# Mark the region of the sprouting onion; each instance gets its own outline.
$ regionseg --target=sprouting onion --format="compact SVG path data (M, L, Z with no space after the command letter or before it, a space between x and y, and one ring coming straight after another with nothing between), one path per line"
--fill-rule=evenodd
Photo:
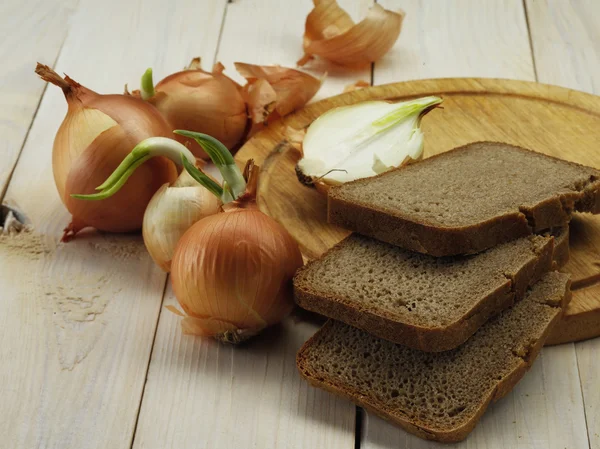
M182 236L174 251L171 267L171 279L176 296L185 313L169 308L183 316L182 327L185 333L208 336L230 343L238 343L283 319L292 309L292 277L303 262L298 245L282 226L259 210L256 203L258 180L258 167L249 160L243 175L226 147L215 139L204 134L185 131L175 132L194 139L204 148L220 171L224 181L221 187L194 165L192 157L184 146L173 140L148 140L138 145L109 179L101 186L99 193L78 198L98 200L108 198L126 183L127 177L149 158L159 155L180 161L191 176L223 202L222 212L200 219Z

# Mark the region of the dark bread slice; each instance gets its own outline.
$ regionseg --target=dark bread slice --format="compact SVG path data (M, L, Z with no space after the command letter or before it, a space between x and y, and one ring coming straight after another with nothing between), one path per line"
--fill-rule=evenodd
M573 211L600 213L600 170L554 158L507 144L479 141L374 177L362 179L331 188L328 194L328 222L407 249L436 256L443 256L475 253L513 239L552 228L565 226L569 222Z
M299 269L294 278L294 295L296 303L301 307L360 328L378 337L424 351L435 352L450 350L462 344L489 319L522 298L527 288L552 268L553 236L529 236L502 244L476 255L438 258L409 251L357 234L352 234L322 256ZM557 253L562 260L568 252L568 242L566 230L557 234Z
M524 299L485 324L473 337L457 349L441 353L427 353L379 339L361 330L330 319L297 353L297 366L302 376L311 384L347 398L380 416L423 438L446 442L461 441L470 433L490 403L507 394L525 374L537 356L553 325L560 319L563 309L570 297L568 275L550 271L531 288Z

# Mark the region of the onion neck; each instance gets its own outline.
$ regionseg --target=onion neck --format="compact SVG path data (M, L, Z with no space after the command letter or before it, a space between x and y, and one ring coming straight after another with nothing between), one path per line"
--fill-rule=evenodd
M246 182L246 187L244 193L236 200L224 205L222 210L225 212L231 212L242 209L257 209L258 207L256 200L257 194L259 171L259 167L254 164L254 159L247 160L243 175Z
M96 93L82 86L77 82L68 76L62 77L51 68L49 66L39 63L38 62L35 71L36 74L45 81L61 88L67 100L69 107L73 106L73 100L77 99L82 100L78 97L83 93L97 95ZM77 104L81 104L78 101Z

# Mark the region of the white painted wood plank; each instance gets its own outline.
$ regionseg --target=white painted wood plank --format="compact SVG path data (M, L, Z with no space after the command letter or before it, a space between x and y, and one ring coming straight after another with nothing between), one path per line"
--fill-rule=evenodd
M0 422L1 448L130 448L163 294L165 275L156 268L147 255L139 236L87 236L65 245L56 245L68 217L54 186L51 170L51 149L54 135L66 111L65 100L58 88L47 89L7 193L7 199L26 213L35 227L35 233L0 239ZM176 70L192 56L198 54L210 59L214 56L226 1L181 0L176 6L157 0L129 2L83 0L72 20L72 26L56 67L97 91L122 91L124 82L135 81L146 66L153 65L159 73Z
M0 196L5 189L6 183L14 166L44 89L44 84L39 82L32 69L38 60L44 60L51 64L55 61L69 28L71 16L79 0L59 1L29 0L23 1L9 0L0 3L0 59L3 63L0 69L0 134L2 138L0 145Z
M600 2L592 0L564 1L528 0L527 8L536 65L539 81L563 86L600 95L600 31L598 27L598 19L600 15ZM596 338L588 341L575 344L576 351L590 445L592 449L600 449L600 389L597 382L600 377L600 339Z
M470 0L379 0L380 5L390 9L401 8L406 12L402 33L393 49L375 64L374 81L376 85L415 79L451 77L486 77L533 80L534 76L526 22L521 0L490 1Z
M352 448L354 444L354 406L324 392L310 387L298 375L295 362L295 354L304 341L317 330L317 325L289 319L240 347L234 347L198 337L182 336L179 317L167 311L162 311L133 448L195 448L199 449L238 448ZM179 307L170 287L165 303Z
M579 0L573 1L551 0L527 0L527 8L533 48L538 75L538 81L562 86L597 94L600 94L600 30L599 26L600 4L597 0Z
M522 1L484 2L475 0L429 1L401 1L401 6L407 13L403 34L393 50L382 61L375 64L373 81L378 84L411 79L460 76L492 77L535 80L525 16ZM573 345L544 349L532 369L509 395L490 407L475 430L466 440L454 447L471 449L532 448L588 448L586 429L575 354ZM418 449L446 447L440 444L421 440L367 413L364 421L361 448L370 449L388 447ZM385 7L399 5L399 0L380 0Z
M245 81L234 69L233 63L238 61L264 65L280 65L294 68L298 59L303 56L302 39L306 17L313 7L311 0L292 1L258 0L254 1L235 1L229 4L219 49L218 59L225 65L228 74L239 82ZM308 64L303 68L317 76L323 73L329 73L323 85L313 101L342 93L346 86L360 80L371 81L371 69L347 70L318 60ZM339 4L349 13L355 22L364 17L374 0L338 0Z
M244 346L234 348L196 337L181 335L180 318L163 309L160 318L133 448L174 448L179 449L194 448L227 449L237 447L260 448L307 448L350 449L354 447L355 406L327 393L310 387L300 378L295 365L295 354L302 344L318 329L317 325L288 319L280 326ZM229 4L217 58L228 68L227 73L237 80L242 81L233 68L234 60L260 64L277 64L293 67L302 54L301 44L305 18L311 8L311 1L283 2L279 0L263 0L256 2L234 2ZM341 93L344 86L359 79L370 80L370 70L346 73L339 77L328 77L320 93L321 97ZM343 5L356 19L369 3L364 1L341 1ZM177 305L170 288L165 303Z

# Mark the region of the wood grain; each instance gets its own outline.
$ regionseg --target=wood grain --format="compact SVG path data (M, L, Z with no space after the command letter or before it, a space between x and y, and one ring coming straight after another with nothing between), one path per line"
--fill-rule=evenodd
M443 110L434 110L423 122L426 156L475 140L490 139L517 144L571 160L600 167L600 155L593 151L600 137L600 99L594 96L553 86L524 82L487 79L444 79L439 80L423 80L369 88L319 102L286 119L285 125L300 128L306 126L317 116L333 105L339 105L371 98L397 99L406 96L442 94L445 102ZM345 231L330 227L324 222L325 199L301 184L293 177L296 154L285 142L283 123L257 136L242 148L238 156L242 160L248 156L263 161L263 175L259 191L261 209L282 223L298 241L306 257L315 257L345 235ZM534 405L524 412L526 417L504 414L496 415L492 408L493 429L501 425L506 432L508 415L516 422L523 418L534 423L526 430L531 441L544 441L539 447L559 447L565 434L574 439L586 428L579 420L562 421L552 413L555 409L546 404L542 407ZM541 356L545 364L558 372L553 383L542 373L532 374L542 390L554 389L578 391L579 378L570 374L577 372L573 345L559 352L570 356L567 366L565 356ZM586 266L582 261L595 256L594 248L598 245L579 245L576 225L571 267ZM564 407L583 418L583 407L580 395L557 395L556 400ZM488 429L480 438L482 448L499 440L501 434ZM586 128L565 129L564 123L572 124L574 119L585 124ZM373 434L379 434L384 422L375 420ZM406 441L407 447L420 447L402 434L401 441ZM503 439L519 439L519 433L503 435ZM573 276L587 276L587 269ZM556 435L547 432L561 426ZM554 129L561 130L560 135L552 133ZM584 304L588 297L583 295L581 300ZM364 447L371 447L368 438ZM579 291L573 297L578 301ZM600 234L590 233L597 238ZM537 128L542 134L535 134Z
M56 245L69 218L59 199L52 179L51 151L54 135L66 111L66 104L60 89L48 88L43 99L6 195L7 201L18 206L29 218L34 227L34 232L0 239L0 282L2 293L0 303L0 422L1 448L103 448L128 449L131 444L164 289L165 277L147 256L140 236L117 236L90 234L66 245ZM70 22L62 17L64 27L71 26L57 65L58 70L101 92L122 92L124 82L135 80L151 64L160 73L179 67L195 53L213 59L225 2L181 1L177 9L162 1L133 2L84 0ZM198 17L204 17L204 29L198 29Z
M66 26L77 5L78 0L59 1L27 0L23 2L8 1L0 3L0 16L11 20L0 20L0 60L4 61L5 69L0 71L0 134L2 138L0 145L0 203L9 178L22 147L26 135L44 90L44 84L40 83L33 71L36 61L42 61L52 66L59 53L68 30Z
M397 52L381 71L376 63L373 80L388 82L411 78L484 75L535 80L530 53L523 4L518 1L496 3L459 1L447 2L430 2L408 1L401 4L408 17L416 17L413 22L406 20L405 31L413 33L408 39L404 33L392 52ZM577 394L579 383L573 345L569 345L554 351L544 351L540 359L516 390L490 409L473 435L458 447L479 448L529 447L540 448L587 447L582 400ZM450 107L463 116L457 101L460 91L476 86L493 91L499 108L481 106L478 94L466 99L467 108L487 117L482 127L488 132L493 126L489 121L497 114L510 115L516 101L517 110L536 101L518 97L521 84L503 100L499 92L504 83L493 80L463 81L455 89L455 94L442 111L435 111L424 121L427 152L430 148L427 138L433 137L447 149L474 137L474 126L466 135L461 123L452 123L447 112ZM252 155L266 161L264 170L273 173L273 181L261 186L265 190L294 179L281 171L283 167L289 168L298 157L288 145L282 142L282 130L272 129L262 135L262 141L252 146ZM362 448L397 447L409 448L442 447L433 443L421 441L366 412L361 441ZM303 198L293 204L305 203L287 217L304 217L309 214L308 226L318 230L324 215L324 200L314 191L302 188L301 193L294 188L294 193L286 192L284 198ZM285 125L302 128L325 111L328 105L318 103L309 107L310 114L298 114L287 119ZM404 95L419 95L426 91L434 93L437 81L420 81L407 86ZM319 245L328 244L343 237L344 231L328 228L326 233L311 233ZM518 141L517 132L523 125L511 119L509 125L499 132L502 140ZM371 92L357 91L351 96L339 97L333 100L338 105L369 98ZM439 118L454 127L442 135L426 125ZM375 87L378 98L392 98L398 95L391 87ZM544 96L551 87L526 84L532 89L534 98ZM270 213L274 203L261 197L260 206ZM526 118L532 127L543 126L533 117ZM556 99L560 102L577 93L566 93ZM413 89L420 83L429 86L423 91ZM301 242L306 250L308 234L304 234ZM244 147L239 155L240 160L249 154ZM454 46L446 46L446 40L452 40ZM525 145L532 146L536 141L526 141ZM436 10L440 8L444 11L437 17ZM429 39L427 34L434 34L437 39ZM563 410L568 410L572 417L564 415ZM527 401L535 394L538 400ZM544 397L553 397L552 401L546 401ZM432 19L436 26L429 26Z
M300 244L304 254L310 258L317 257L348 233L325 223L326 199L317 192L299 183L293 173L299 155L286 141L285 130L287 126L298 129L305 128L318 116L332 107L372 99L402 100L417 96L440 95L444 98L443 108L432 111L423 121L426 157L478 140L496 140L518 145L572 161L600 167L600 153L594 151L600 136L600 98L590 95L553 86L506 80L456 78L458 79L422 80L367 88L322 101L309 106L251 140L238 153L240 160L253 157L263 161L259 203L262 209L276 219L288 229ZM587 232L581 221L574 229L573 263L570 267L576 281L594 273L581 259L596 254L597 245L589 245L588 239L594 239L595 233L590 233L580 238L578 234ZM302 198L302 201L290 201L289 198Z
M600 340L597 338L583 342L576 343L576 351L585 412L586 417L587 433L589 440L591 449L596 449L600 448L600 390L598 387L598 378L600 374L600 364L598 358L598 353L600 349ZM600 294L597 288L596 295Z
M295 322L291 319L244 347L232 348L196 337L181 335L180 318L163 308L160 319L133 448L190 448L225 449L242 447L263 448L311 448L350 449L354 447L355 407L350 403L309 387L300 379L295 366L295 355L301 344L317 330L317 323ZM233 69L233 62L240 61L262 64L277 64L292 67L302 55L301 42L305 18L311 8L311 1L285 2L278 0L265 0L258 2L231 2L228 6L217 57L227 68L227 74L242 82ZM370 70L347 73L342 77L327 76L319 95L328 96L340 93L345 85L362 78L370 79ZM356 19L370 2L350 0L341 3ZM170 289L165 302L176 304ZM332 68L320 63L314 73Z
M133 448L240 448L245 447L268 448L352 448L354 443L354 406L336 397L312 388L300 379L295 364L295 354L300 347L317 329L316 323L304 322L290 318L280 325L270 329L242 346L236 347L220 344L210 339L181 335L180 317L166 310L161 315L136 435ZM164 304L179 306L170 287Z
M600 95L600 34L597 24L597 19L600 14L600 3L594 0L580 0L575 2L527 0L527 5L532 41L538 76L541 81L548 82ZM597 355L600 350L600 338L575 344L584 404L585 408L588 440L592 449L600 449L600 389L598 389L598 379L600 375L600 363ZM570 311L570 322L562 322L562 332L558 333L557 341L568 339L581 339L599 335L600 323L600 285L596 284L577 292L579 308ZM594 217L594 221L587 228L597 235L600 230L600 217ZM598 263L597 259L591 260L591 264Z
M390 9L401 8L407 13L400 38L392 50L375 64L374 85L429 78L466 77L480 77L534 80L534 73L527 33L527 28L521 0L489 1L467 0L434 1L422 0L378 0L379 4Z
M538 78L540 82L548 83L592 93L600 94L600 47L600 31L598 27L598 17L600 13L600 3L595 0L562 1L558 0L526 0L531 38Z
M600 3L593 0L583 0L575 2L538 0L526 2L531 32L532 45L539 81L563 86L600 95L600 33L595 20L600 12ZM575 283L575 288L588 285L589 291L578 291L569 307L566 319L558 327L553 334L549 343L557 344L569 341L576 341L600 335L600 296L594 281L600 281L600 247L595 244L596 236L600 235L600 216L588 217L582 216L572 224L578 229L571 243L572 252L579 252L579 248L590 247L590 258L573 258L564 271L588 274L583 283ZM598 147L593 151L598 155Z

